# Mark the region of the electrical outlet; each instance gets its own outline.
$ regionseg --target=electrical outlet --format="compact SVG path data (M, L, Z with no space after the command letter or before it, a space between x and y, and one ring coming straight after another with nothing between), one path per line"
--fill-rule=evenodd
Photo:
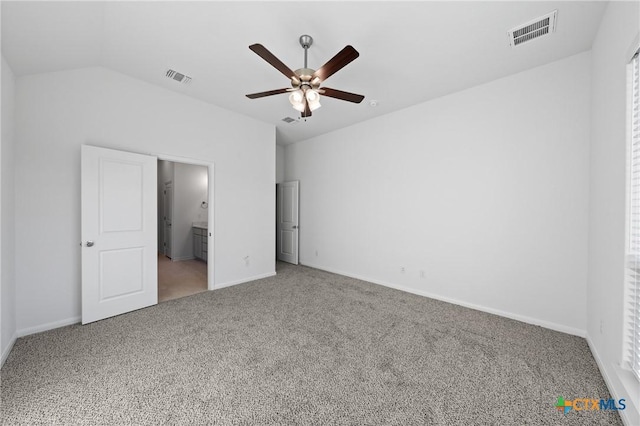
M248 267L250 266L250 262L249 255L247 255L243 258L245 262L245 266Z
M318 250L315 250L315 255L317 258L318 254Z
M604 326L604 320L601 319L600 322L600 334L603 334Z
M424 279L425 277L425 272L424 270L420 270L420 278Z
M405 267L403 266L401 266L400 269L401 274L404 274L405 272Z

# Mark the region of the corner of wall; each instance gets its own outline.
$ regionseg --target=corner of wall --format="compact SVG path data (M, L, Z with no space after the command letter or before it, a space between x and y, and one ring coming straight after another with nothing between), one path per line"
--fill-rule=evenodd
M607 367L596 346L588 333L586 339L590 350L593 356L613 399L617 401L624 398L626 406L625 410L618 411L625 425L640 425L640 407L637 401L640 401L640 385L636 384L636 388L633 390L633 382L635 379L630 373L626 374L626 380L621 380L621 376L625 375L625 372L618 368L614 371Z
M2 351L0 355L0 369L3 367L10 354L17 339L17 335L14 333L12 337L9 339L9 343L4 348L3 346Z
M4 363L16 339L16 299L14 243L15 239L14 202L14 133L15 75L3 55L1 61L1 110L0 189L1 206L0 211L0 298L1 309L0 324L0 366Z
M285 147L280 145L276 145L276 183L280 183L284 181L286 172L285 153Z

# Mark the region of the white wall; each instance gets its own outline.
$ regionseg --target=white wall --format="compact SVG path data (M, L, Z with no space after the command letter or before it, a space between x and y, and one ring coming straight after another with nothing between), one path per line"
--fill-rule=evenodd
M589 266L587 311L588 315L587 330L590 343L609 386L617 397L627 399L627 408L622 414L627 416L628 424L640 425L637 401L640 401L640 385L618 367L622 357L622 344L625 230L625 186L627 113L626 66L629 60L628 54L639 31L640 6L638 2L609 2L592 49L591 150L590 179ZM624 379L631 379L626 388ZM636 404L634 411L633 400Z
M203 201L207 202L207 177L208 171L207 167L180 163L174 163L174 180L172 230L172 261L194 259L192 226L193 222L207 222L208 216L208 210L201 207Z
M285 147L278 145L276 145L276 183L280 183L284 181L285 172L284 167L285 169Z
M588 52L438 99L286 147L286 180L300 180L300 263L491 311L583 336L586 327L585 296L587 253L590 56Z
M76 70L19 77L16 84L16 195L16 223L17 328L22 334L78 320L80 312L80 145L88 144L152 154L159 153L215 162L215 197L209 208L215 208L215 286L219 287L275 273L274 233L275 135L274 127L185 96L156 87L103 68L89 68ZM248 267L243 258L248 255L251 261Z
M0 280L0 366L2 365L12 346L15 338L16 328L15 291L14 244L15 240L14 233L14 152L14 112L15 78L13 72L3 57L1 57L1 145L0 156L1 160L0 191L1 196L0 225Z

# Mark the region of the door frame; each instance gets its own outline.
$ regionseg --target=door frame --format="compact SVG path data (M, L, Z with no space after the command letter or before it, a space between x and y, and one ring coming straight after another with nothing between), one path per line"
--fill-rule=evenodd
M167 230L166 209L168 203L171 214L170 220L173 221L173 181L169 180L164 183L162 206L163 212L163 222L162 226L163 240L163 247L162 254L163 254L171 259L172 257L171 249L172 249L171 242L172 244L172 229ZM169 197L167 197L167 191L169 188L171 191ZM167 255L167 246L169 249L170 255ZM169 240L169 244L167 244L167 240ZM167 234L169 236L167 239Z
M214 214L215 207L214 188L214 172L215 166L213 162L204 160L165 154L157 153L154 155L161 160L193 165L204 166L208 168L208 180L207 184L208 198L208 236L207 271L207 290L213 290L215 286L214 261L215 247L213 233L215 229Z
M276 184L276 260L288 262L298 266L299 262L299 216L299 187L300 183L299 180L288 181L280 182ZM291 262L281 259L280 257L282 246L282 231L281 227L282 215L282 205L284 203L282 195L285 191L281 191L284 185L288 185L293 183L295 188L295 201L296 199L295 208L295 224L292 228L295 234L295 262Z

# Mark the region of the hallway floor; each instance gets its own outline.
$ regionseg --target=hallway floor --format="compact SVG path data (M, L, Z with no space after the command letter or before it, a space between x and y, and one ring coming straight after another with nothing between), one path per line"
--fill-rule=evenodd
M207 263L199 260L187 260L174 262L165 255L158 253L158 303L183 297L202 292L207 290Z

